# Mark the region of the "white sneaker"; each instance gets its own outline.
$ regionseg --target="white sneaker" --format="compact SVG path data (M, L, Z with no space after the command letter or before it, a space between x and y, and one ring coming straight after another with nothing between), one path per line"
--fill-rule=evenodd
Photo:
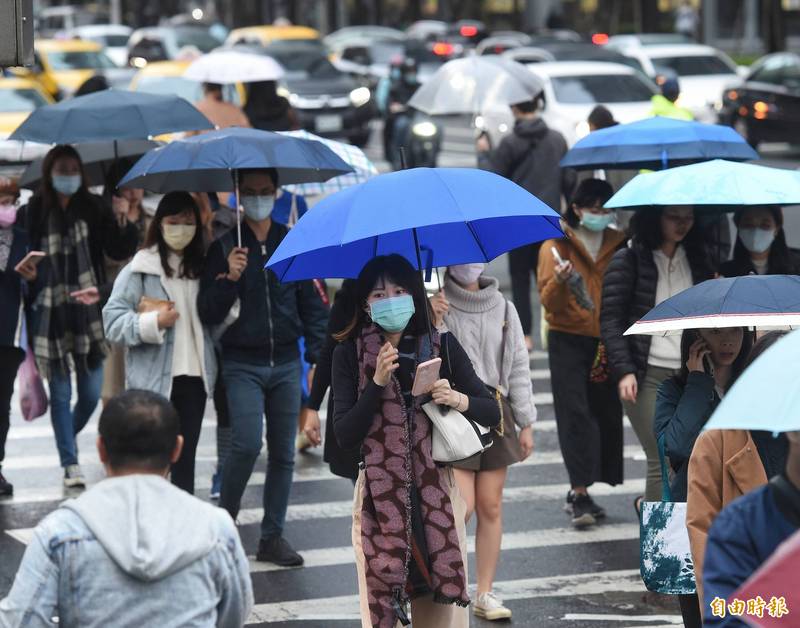
M83 474L79 465L76 464L72 465L68 465L64 471L64 478L63 483L66 488L85 488L86 486Z
M473 605L473 613L477 616L491 621L503 619L511 619L512 615L511 610L503 606L502 601L497 598L491 591L479 595Z

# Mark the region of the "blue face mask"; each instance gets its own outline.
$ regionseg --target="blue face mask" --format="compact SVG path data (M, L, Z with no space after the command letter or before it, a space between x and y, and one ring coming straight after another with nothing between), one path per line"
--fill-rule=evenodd
M404 330L415 312L415 307L413 299L410 295L401 295L401 296L386 298L375 301L370 304L370 314L372 321L385 331L391 333L397 333Z
M52 174L52 184L56 192L69 196L73 195L81 187L82 180L80 175L60 175Z
M749 252L758 254L763 253L770 248L775 238L775 233L772 229L750 228L741 228L738 233L739 238L744 246Z
M596 214L588 211L584 211L580 223L584 227L590 231L599 232L604 230L614 222L614 217L611 213L605 214Z
M242 196L240 201L244 212L247 217L256 222L260 222L265 220L270 217L274 207L275 200L275 196Z

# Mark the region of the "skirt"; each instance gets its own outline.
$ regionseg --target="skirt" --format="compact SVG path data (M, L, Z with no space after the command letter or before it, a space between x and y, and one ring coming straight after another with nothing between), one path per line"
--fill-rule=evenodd
M499 435L496 430L492 433L493 443L488 449L462 461L455 462L452 466L459 469L478 472L483 471L489 471L507 467L522 460L522 452L513 418L513 412L507 399L501 396L500 401L502 405L503 425L503 435Z

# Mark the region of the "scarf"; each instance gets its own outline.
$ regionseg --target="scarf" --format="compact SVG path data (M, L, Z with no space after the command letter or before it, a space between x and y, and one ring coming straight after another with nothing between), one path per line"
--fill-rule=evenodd
M54 210L48 211L46 236L41 239L49 269L46 281L37 300L40 317L38 326L32 342L38 368L44 377L55 371L67 374L70 370L70 357L75 368L97 368L106 352L100 305L84 306L69 296L72 292L98 285L91 260L88 227L85 221L76 217L69 206L65 211Z
M368 599L373 627L393 628L410 596L431 591L435 602L468 606L464 567L448 488L441 468L437 467L431 456L431 424L416 400L411 408L405 403L398 378L394 375L382 394L381 403L362 446L365 469L364 495L361 518ZM363 330L356 343L359 368L359 389L362 393L374 375L378 354L384 341L378 328L372 325ZM413 574L421 575L427 586L422 592L408 580L414 557ZM432 354L439 354L440 337L435 333Z

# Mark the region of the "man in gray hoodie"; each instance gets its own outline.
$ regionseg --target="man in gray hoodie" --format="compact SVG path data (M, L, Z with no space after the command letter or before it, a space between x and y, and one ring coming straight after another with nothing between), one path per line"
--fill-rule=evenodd
M0 602L0 627L52 626L56 617L59 626L89 628L115 626L160 627L241 627L254 605L247 560L231 515L178 489L165 479L172 463L178 459L182 446L178 416L167 399L152 392L129 390L109 401L99 420L98 452L109 477L76 499L66 501L36 527L8 597Z

